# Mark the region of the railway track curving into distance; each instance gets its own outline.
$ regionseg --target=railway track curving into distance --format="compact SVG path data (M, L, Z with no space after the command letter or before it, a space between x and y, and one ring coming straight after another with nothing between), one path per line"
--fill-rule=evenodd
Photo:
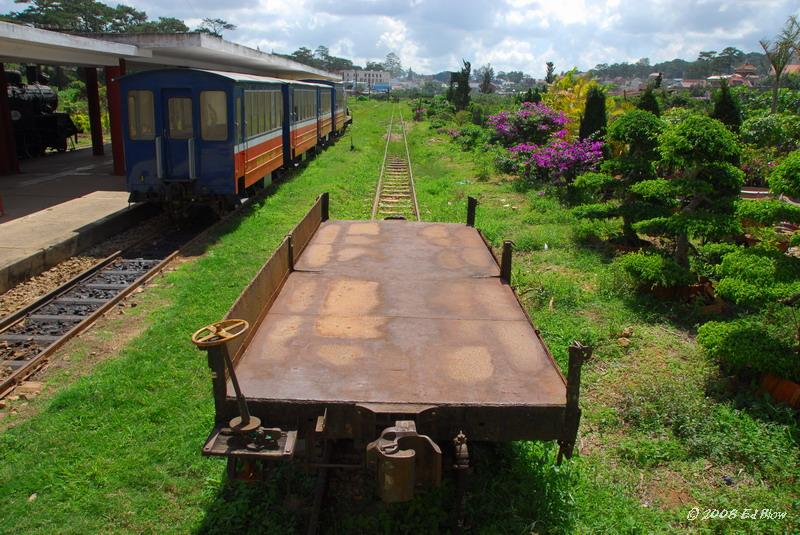
M372 209L372 219L391 219L419 221L420 218L406 133L406 128L399 106L395 106L392 111L386 136L386 143L382 165ZM397 120L395 120L395 111L397 111Z

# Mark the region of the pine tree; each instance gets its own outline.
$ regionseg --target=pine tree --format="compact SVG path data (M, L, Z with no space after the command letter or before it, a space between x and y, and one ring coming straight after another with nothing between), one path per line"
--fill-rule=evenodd
M641 96L637 104L637 108L652 113L658 117L660 117L660 108L652 87L648 86L645 92Z
M730 128L733 132L738 132L742 122L742 114L738 103L733 96L730 91L727 81L723 80L719 91L715 96L713 112L711 114L712 117L720 121Z
M598 87L591 87L588 92L584 113L581 119L579 133L579 138L584 139L589 137L593 137L601 138L605 136L607 123L606 110L606 96L604 91Z
M463 110L468 107L470 100L470 90L469 83L471 71L471 63L463 59L463 68L457 73L451 73L451 85L453 88L451 102L457 111Z
M546 69L547 67L545 81L549 84L553 83L555 80L554 67L554 63L550 61L546 62Z

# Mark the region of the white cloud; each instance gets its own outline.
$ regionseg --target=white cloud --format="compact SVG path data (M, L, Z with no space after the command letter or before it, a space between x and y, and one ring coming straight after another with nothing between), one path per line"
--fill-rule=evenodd
M800 14L797 0L492 0L306 0L107 0L107 4L128 3L147 12L151 17L174 16L195 24L204 17L221 18L238 25L238 30L224 33L227 39L265 50L288 53L302 46L327 45L332 52L363 64L368 60L379 60L392 50L400 56L403 65L425 73L459 68L461 57L470 60L476 66L491 62L496 70L522 70L541 77L545 61L554 60L558 72L575 66L586 69L603 62L633 61L648 56L653 63L674 58L694 59L699 51L735 46L746 51L758 50L758 39L775 35L789 14ZM25 8L11 0L0 0L0 14Z

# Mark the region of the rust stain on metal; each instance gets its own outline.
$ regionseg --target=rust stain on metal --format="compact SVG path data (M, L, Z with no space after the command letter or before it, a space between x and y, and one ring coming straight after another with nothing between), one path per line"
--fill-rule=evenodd
M326 295L323 307L323 314L330 315L355 315L359 316L368 314L379 305L379 283L375 281L354 280L339 280L332 283Z
M315 238L314 242L321 244L329 244L334 242L342 229L342 227L336 226L326 225L319 229Z
M380 228L378 223L366 222L361 223L351 223L347 230L347 234L352 235L362 235L377 236L380 232Z
M319 349L319 353L322 358L328 362L336 366L346 366L354 364L365 355L365 351L363 347L355 345L346 344L344 345L322 345Z
M474 383L487 380L492 377L494 370L493 360L489 350L486 346L461 346L443 355L451 378L457 381L465 383Z
M315 331L318 336L329 338L373 339L377 339L382 337L381 329L386 322L386 318L376 317L353 317L331 316L320 316L315 323Z
M313 244L308 246L302 257L305 269L315 269L326 265L330 260L332 252L332 246L328 244Z

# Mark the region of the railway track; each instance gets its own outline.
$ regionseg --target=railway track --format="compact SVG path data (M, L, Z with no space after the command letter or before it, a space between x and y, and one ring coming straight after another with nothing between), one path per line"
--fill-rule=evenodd
M172 232L155 240L146 240L124 251L118 251L36 301L0 320L0 399L8 395L18 384L37 371L45 363L47 358L67 341L86 329L108 310L138 287L160 272L167 263L177 254L179 248L199 233L197 229Z
M419 221L420 219L406 134L406 130L401 111L397 107L397 120L395 120L395 109L393 109L386 137L386 142L383 161L372 209L372 219L394 219Z

